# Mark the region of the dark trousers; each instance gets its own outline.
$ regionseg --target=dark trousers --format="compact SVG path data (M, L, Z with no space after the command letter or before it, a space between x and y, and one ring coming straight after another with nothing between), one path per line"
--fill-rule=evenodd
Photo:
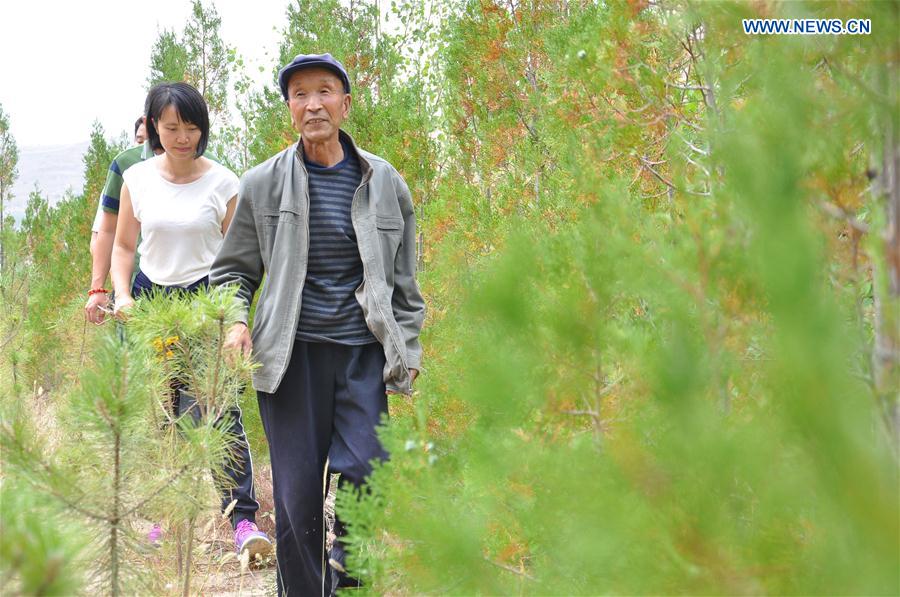
M231 513L232 526L236 527L241 520L248 520L254 522L259 505L255 498L252 463L249 447L242 421L242 415L239 407L233 407L224 413L216 423L226 429L232 439L226 447L228 454L222 466L229 482L216 484L221 496L221 507L223 512L233 500L237 501ZM155 285L140 270L133 281L132 294L135 299L154 290L170 294L176 292L185 292L190 293L208 286L208 278L205 277L185 287ZM173 390L173 414L179 417L189 412L194 421L199 421L200 413L199 409L193 407L196 403L195 398L185 391L183 384L176 384Z
M202 288L207 288L209 285L208 275L186 286L163 286L156 284L149 279L143 272L139 270L134 278L132 286L132 297L136 299L145 294L149 294L153 291L158 291L167 295L178 292L192 293Z
M298 596L331 594L334 582L325 551L325 522L323 509L329 473L341 473L341 483L348 482L359 488L372 469L371 460L388 458L377 437L375 429L388 410L382 373L386 358L379 343L356 346L296 341L288 368L275 394L258 392L260 412L269 445L272 466L275 509L279 595ZM342 527L338 522L335 529L340 536Z
M223 467L224 473L229 479L225 482L219 482L218 475L212 474L221 497L221 508L223 512L233 500L237 501L230 515L233 528L242 520L254 521L259 505L255 498L252 463L248 442L242 422L241 411L238 406L224 412L215 423L228 432L230 441L226 447L227 452ZM195 408L196 402L194 397L179 387L175 392L173 409L179 417L187 413L197 423L200 418L200 410Z

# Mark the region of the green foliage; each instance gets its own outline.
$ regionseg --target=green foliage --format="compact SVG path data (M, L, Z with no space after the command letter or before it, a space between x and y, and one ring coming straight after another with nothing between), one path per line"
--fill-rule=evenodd
M609 234L610 220L621 222L631 211L597 208L582 221L537 244L528 237L515 241L502 261L485 273L460 317L466 320L433 349L447 355L435 373L454 372L458 382L426 377L420 390L428 410L446 417L443 402L460 398L475 417L467 431L450 435L414 421L400 421L385 434L393 461L375 473L373 495L361 509L345 496L339 503L357 541L355 569L371 575L373 592L551 593L564 584L567 593L823 593L884 594L897 584L897 475L886 446L872 439L872 401L867 388L841 368L821 363L845 363L856 347L846 342L840 310L825 303L826 322L813 313L765 327L771 339L761 347L775 361L750 362L724 381L716 368L723 359L704 339L703 314L694 310L694 296L670 284L667 271L651 265L662 239L651 236L643 249L632 244L629 229ZM804 271L787 264L775 268L767 294L792 285ZM750 382L756 390L726 414L720 406L720 395Z
M244 71L244 64L242 58L236 57L234 63L233 81L229 97L240 116L237 123L231 122L222 122L211 139L211 151L207 153L214 155L224 165L236 173L241 173L245 171L252 165L250 161L249 147L251 143L251 131L255 116L251 108L251 81Z
M235 49L227 44L220 35L221 21L214 5L206 5L200 0L191 0L191 16L180 33L164 29L159 33L151 53L151 67L147 88L162 82L184 81L195 87L205 99L209 110L211 129L208 155L237 172L243 172L248 166L247 146L249 142L248 127L232 122L230 107L235 106L246 122L252 118L247 108L250 81L243 72L243 62L237 55Z
M81 546L99 566L91 571L114 595L138 583L139 569L128 566L126 554L134 553L135 547L130 526L138 510L169 485L163 478L172 474L172 470L156 458L153 437L157 431L148 421L155 407L155 396L161 388L157 368L150 366L145 351L128 349L114 329L109 327L93 354L95 364L86 368L80 380L64 400L57 403L60 414L52 429L30 429L27 409L19 409L0 435L5 456L15 479L28 483L36 491L42 492L70 516L83 522L88 529L83 534L93 540Z
M393 403L394 420L382 433L393 459L374 473L368 493L339 495L338 509L351 528L352 568L370 581L370 591L481 593L803 593L890 594L898 585L898 475L889 440L885 442L869 371L856 365L867 351L867 309L856 310L858 276L847 259L848 248L830 241L843 232L815 212L824 195L848 211L860 207L854 169L870 134L871 103L847 95L820 66L824 52L833 68L875 75L882 70L873 40L771 37L735 42L741 18L756 16L749 5L673 3L665 11L621 4L535 2L516 7L470 2L446 25L445 74L449 169L458 179L441 179L425 213L426 292L432 310L425 339L427 369L415 404ZM889 31L897 16L887 10L871 17ZM844 18L869 13L870 5L853 5ZM799 15L821 6L796 3Z
M201 0L193 0L190 17L179 37L174 31L164 30L159 34L151 54L151 71L147 82L150 87L161 82L184 81L198 89L207 102L212 120L218 115L227 115L227 98L231 71L235 58L234 50L225 44L220 35L221 20L214 6L204 6Z
M20 230L27 253L26 292L20 296L22 310L25 314L24 326L22 366L26 377L46 389L57 387L81 358L83 352L68 352L62 348L77 338L79 347L86 342L87 332L80 309L83 304L83 289L90 272L90 256L88 249L92 223L109 164L122 148L105 140L102 127L96 122L91 135L91 143L84 157L85 171L85 185L83 193L78 196L69 194L52 208L38 190L31 194Z
M5 263L6 245L9 241L6 234L7 227L4 204L12 198L11 189L17 177L18 150L16 142L10 131L10 125L8 116L0 104L0 292L5 293L6 281L4 277L5 271Z
M152 345L162 358L168 380L187 383L188 391L197 399L202 419L218 420L242 392L250 373L250 361L244 358L230 358L231 364L227 363L223 348L225 334L229 327L238 320L241 310L232 288L216 287L211 290L195 294L178 293L167 295L160 293L138 302L126 327L130 337L141 344Z
M162 82L181 81L187 80L188 66L188 53L186 48L179 40L175 32L168 30L163 30L159 34L152 50L150 62L151 66L150 74L147 82L148 88Z
M428 82L422 70L410 70L403 54L409 43L421 45L422 39L387 33L382 26L383 15L377 2L363 1L345 5L335 0L302 0L288 5L277 61L272 68L272 79L277 80L277 71L298 54L329 52L341 61L349 71L353 101L350 119L344 126L359 146L385 157L413 182L413 193L417 198L422 195L427 183L436 177L433 165L436 155L435 143L429 135L433 129ZM252 118L245 121L249 129L251 165L258 164L297 140L297 135L290 125L289 114L277 86L253 93L250 102ZM394 6L396 15L411 13L415 4L404 2ZM418 33L423 36L430 27L423 24Z
M10 190L17 176L18 148L15 140L10 131L10 120L0 104L0 196L4 202L10 199Z
M164 522L169 529L187 529L179 536L189 538L199 514L216 508L211 483L203 483L210 469L221 484L229 482L222 465L227 462L229 433L220 422L222 413L235 403L249 373L250 364L240 357L232 367L223 360L223 330L234 321L238 310L233 291L218 289L192 296L160 296L139 300L130 320L122 327L107 325L96 337L79 381L63 399L57 399L56 429L39 429L31 424L29 409L4 400L7 421L0 429L0 442L12 481L46 496L58 509L84 524L91 543L77 547L87 550L94 582L101 579L110 594L150 587L143 545L135 525L142 516ZM185 391L196 397L201 409L199 421L171 411L171 385L177 381L184 385ZM50 566L75 556L73 545L51 534L46 537L64 553L49 551L32 566ZM15 572L23 583L33 574L25 569ZM190 538L178 547L190 552L193 548ZM189 587L190 575L185 573L183 582ZM16 524L30 525L28 519ZM33 532L44 532L39 525Z
M0 590L7 595L71 595L77 592L83 581L74 555L78 554L81 547L73 526L65 517L47 507L43 496L22 486L15 486L5 480L0 487L0 526L3 530L3 540L0 544Z
M195 85L205 98L213 115L227 112L227 94L229 90L230 69L235 59L234 50L226 45L221 38L219 32L221 20L214 6L204 6L201 0L193 0L191 17L185 27L181 41L187 52L185 79Z
M117 154L126 147L119 144L105 140L104 131L99 122L95 122L92 128L89 146L82 160L84 164L84 189L82 195L86 203L92 204L95 197L99 201L109 170L109 166ZM82 234L86 231L79 229L77 233Z
M892 194L890 162L898 129L896 3L583 2L570 0L415 2L351 2L300 0L289 4L271 74L298 53L331 52L349 68L354 104L347 129L362 147L385 157L406 177L418 207L420 280L430 306L423 342L427 356L416 399L391 398L392 419L381 432L393 459L377 468L367 492L338 494L338 511L350 527L351 567L374 593L714 593L893 594L898 588L898 475L893 444L898 436L897 298L888 241ZM98 380L122 371L96 350L109 332L82 327L79 313L87 260L61 265L86 238L103 170L114 154L97 130L86 161L86 200L71 198L53 209L35 192L20 233L6 234L2 334L7 394L64 386L81 359L97 365ZM161 368L152 399L121 424L136 438L143 471L189 467L169 485L183 500L150 499L142 510L186 529L212 500L198 470L217 461L222 435L210 424L151 434L170 418L160 402L165 380L186 379L211 419L242 392L248 364L225 368L220 350L223 329L232 316L227 294L141 301L126 329L131 347L149 348L147 368ZM201 81L198 68L215 46L217 81L232 81L239 122L220 123L212 150L238 172L297 141L276 86L254 89L218 33L218 16L197 1L184 33L162 32L153 52L151 79ZM22 415L13 418L26 455L48 454L48 468L13 465L15 490L67 496L72 470L85 477L108 452L89 453L106 432L97 414L60 449L50 450ZM755 17L872 18L872 36L743 36L739 21ZM87 377L72 394L71 420L91 402L114 408ZM255 454L265 450L254 409L246 409Z

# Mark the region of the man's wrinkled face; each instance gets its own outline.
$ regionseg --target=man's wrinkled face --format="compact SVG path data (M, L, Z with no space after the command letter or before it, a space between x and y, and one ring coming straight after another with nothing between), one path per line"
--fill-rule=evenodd
M343 84L336 74L325 68L312 67L299 70L292 75L288 84L288 105L294 127L306 141L317 143L326 142L333 139L337 140L340 126L349 114L352 97L344 92Z

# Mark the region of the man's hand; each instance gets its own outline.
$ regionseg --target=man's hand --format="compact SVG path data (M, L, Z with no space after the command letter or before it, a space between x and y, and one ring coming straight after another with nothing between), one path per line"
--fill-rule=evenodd
M236 354L242 354L245 358L250 356L252 349L252 342L250 333L247 325L243 323L235 323L228 330L223 347L227 357L232 357Z
M105 314L102 309L107 307L109 300L108 294L100 292L89 296L84 308L86 319L90 322L97 324L101 324L105 319Z
M409 368L410 380L410 390L414 382L418 375L419 371L413 368ZM396 395L400 393L392 390L386 390L386 395Z
M128 294L121 295L117 293L116 295L114 309L114 317L124 321L127 317L127 312L132 308L135 303L134 299Z

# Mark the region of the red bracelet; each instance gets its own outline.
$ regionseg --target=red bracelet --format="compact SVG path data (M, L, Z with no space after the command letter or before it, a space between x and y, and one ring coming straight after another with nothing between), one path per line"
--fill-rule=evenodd
M88 291L87 295L90 296L101 293L106 294L110 292L106 289L102 288L98 288L96 289L92 289Z

